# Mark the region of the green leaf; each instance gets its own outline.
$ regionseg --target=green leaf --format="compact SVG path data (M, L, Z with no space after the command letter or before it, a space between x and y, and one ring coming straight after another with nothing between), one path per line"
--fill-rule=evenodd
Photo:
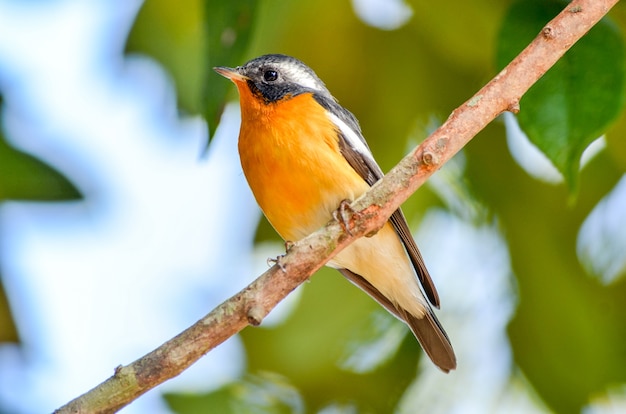
M203 0L184 0L175 3L165 0L146 0L140 10L127 40L126 53L138 53L147 55L155 59L166 68L172 77L176 86L179 104L183 110L193 114L202 113L202 87L205 74L206 58L204 51L206 50L206 36L204 30L204 23L205 17Z
M610 398L605 394L610 385L626 383L626 343L618 338L626 337L626 300L626 278L607 287L585 273L576 255L576 241L580 225L600 199L616 184L624 173L611 162L612 154L604 152L595 157L582 171L579 185L581 190L574 206L566 204L567 188L551 186L531 178L513 163L510 157L498 155L506 152L506 143L497 137L502 135L501 124L493 123L483 133L483 138L476 141L466 149L468 160L467 180L472 183L473 194L490 202L490 207L506 237L516 280L518 302L516 312L508 327L509 337L516 365L538 394L554 413L580 413L592 399ZM494 160L485 164L484 159Z
M152 57L161 63L171 75L177 88L179 104L182 109L193 114L202 114L208 123L210 136L215 131L228 89L229 83L212 71L213 66L235 66L242 63L242 59L249 42L257 2L253 0L221 1L186 0L175 3L165 0L147 0L140 11L127 41L126 51L145 54Z
M70 200L82 198L80 193L73 184L58 172L35 158L11 147L0 132L0 201L9 199L20 200L48 201L53 200Z
M624 45L619 29L606 17L595 26L556 63L527 93L520 102L521 111L518 115L519 124L529 138L552 162L562 174L572 190L576 189L581 155L587 146L602 134L620 113L624 102ZM510 62L540 31L543 27L566 6L562 2L533 0L518 2L512 5L505 18L498 38L497 53L497 65L501 68Z
M15 343L19 343L19 338L18 334L8 301L8 299L2 283L2 276L0 273L0 343L4 343L8 342Z
M215 74L212 69L215 66L236 66L242 64L242 60L250 40L258 1L252 0L224 1L215 1L205 0L207 18L206 24L208 36L207 64L206 69L210 72L206 79L206 87L204 91L204 114L210 129L210 135L212 135L218 122L229 85L222 77Z
M59 173L37 159L10 146L2 133L2 125L0 125L0 202L11 199L16 200L30 200L41 201L78 199L82 197L74 185ZM19 342L19 337L2 283L2 278L0 274L0 342ZM0 96L0 109L2 105L2 96Z
M40 161L29 155L14 149L0 136L0 201L8 199L19 200L49 201L56 200L72 200L82 198L81 194L68 180L55 170Z

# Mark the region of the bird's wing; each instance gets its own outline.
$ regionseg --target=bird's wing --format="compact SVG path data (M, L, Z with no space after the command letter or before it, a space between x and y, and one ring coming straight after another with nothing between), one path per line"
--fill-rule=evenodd
M334 101L325 96L314 94L315 99L327 110L332 121L338 128L340 137L340 149L342 154L355 171L371 186L383 177L383 172L374 159L371 151L361 133L360 127L354 115ZM390 221L401 240L407 252L413 266L417 274L423 290L430 303L438 309L440 305L438 293L426 267L420 252L412 236L402 210L398 209L390 216Z

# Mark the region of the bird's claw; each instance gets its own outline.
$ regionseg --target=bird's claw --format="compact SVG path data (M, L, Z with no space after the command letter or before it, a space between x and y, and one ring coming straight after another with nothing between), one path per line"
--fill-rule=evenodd
M281 255L279 255L275 258L268 258L267 261L268 266L271 266L276 265L284 272L286 272L286 267L282 262L282 260L285 256L285 254ZM294 245L295 243L291 241L285 241L285 247L286 253L288 253Z
M354 217L357 213L351 206L349 200L342 200L337 210L333 211L333 217L341 226L343 231L352 237L353 235L351 230L354 226Z

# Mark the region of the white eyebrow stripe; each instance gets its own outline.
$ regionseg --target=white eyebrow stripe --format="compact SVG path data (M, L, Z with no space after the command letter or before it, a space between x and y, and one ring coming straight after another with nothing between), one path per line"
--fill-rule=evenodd
M292 80L296 83L307 88L317 91L324 91L325 89L324 85L319 83L315 78L305 71L299 68L294 68L287 64L279 64L279 70L283 72L286 78L288 78Z
M330 111L326 111L328 116L334 124L338 126L340 130L348 142L350 147L371 161L375 162L372 154L365 144L355 131L350 127L342 120Z

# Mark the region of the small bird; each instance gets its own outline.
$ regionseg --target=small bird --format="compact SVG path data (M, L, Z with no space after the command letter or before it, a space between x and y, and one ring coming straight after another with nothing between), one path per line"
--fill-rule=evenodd
M295 241L303 238L326 224L343 201L356 199L384 175L373 157L354 115L340 105L314 71L296 58L279 54L262 55L237 68L215 67L215 71L235 83L240 96L241 122L238 146L243 172L260 207L268 220L285 241ZM408 325L429 357L442 371L447 372L456 368L456 358L448 337L430 306L439 307L439 297L402 212L399 208L380 231L371 237L358 239L334 257L327 265L337 269L349 280L368 294L390 312Z

